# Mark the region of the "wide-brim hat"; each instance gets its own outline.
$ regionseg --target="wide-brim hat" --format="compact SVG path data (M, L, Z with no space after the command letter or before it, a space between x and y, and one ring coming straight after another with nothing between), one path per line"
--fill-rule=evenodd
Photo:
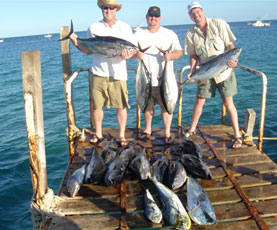
M116 0L98 0L97 4L101 9L103 6L112 7L116 7L117 9L118 12L121 8L122 6L122 4L116 4Z

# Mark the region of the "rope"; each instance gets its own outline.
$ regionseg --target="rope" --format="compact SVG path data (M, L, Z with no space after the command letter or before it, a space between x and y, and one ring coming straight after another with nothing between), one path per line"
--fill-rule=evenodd
M258 226L261 230L266 230L269 228L261 218L256 208L255 207L248 198L245 193L240 186L237 180L232 173L227 167L225 162L221 155L218 153L213 145L210 141L198 127L198 129L201 135L206 142L209 146L215 156L219 161L220 162L222 167L230 180L232 183L235 189L239 195L242 199L244 203L248 209L250 213L256 222Z

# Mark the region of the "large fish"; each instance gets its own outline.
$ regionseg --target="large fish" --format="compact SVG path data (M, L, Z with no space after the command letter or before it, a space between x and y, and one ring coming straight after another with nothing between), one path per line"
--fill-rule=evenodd
M71 197L75 197L80 188L83 183L85 175L86 165L86 164L80 168L73 172L73 173L70 178L67 182L67 188L69 193Z
M91 53L95 54L99 54L108 57L113 57L121 54L123 50L123 49L127 49L130 53L134 53L138 51L138 47L132 43L126 40L119 38L111 36L100 36L94 35L95 37L90 38L86 39L82 38L77 38L79 44L88 49ZM65 37L59 40L63 41L70 38L70 35L75 32L74 31L73 23L71 20L71 26L70 33Z
M97 152L96 149L96 147L94 147L92 151L92 155L89 163L87 166L85 178L85 182L89 183L90 182L96 182L94 181L100 182L105 174L106 168L105 164L103 160Z
M134 158L130 164L130 167L133 171L138 177L141 180L147 180L151 175L151 167L150 163L145 154L145 148L143 148L141 152L138 156Z
M168 222L172 225L177 229L182 230L186 230L190 229L191 225L191 221L182 203L177 195L171 190L156 179L155 172L153 172L153 176L150 178L153 182L158 191L158 193L162 201L164 206L163 213Z
M126 171L126 167L125 165L117 155L109 166L104 178L104 180L107 185L120 184L121 184L124 178Z
M173 69L173 66L171 65L166 61L161 79L160 92L162 101L164 106L166 110L169 114L172 114L175 108L178 96L178 87ZM172 45L165 51L157 47L160 51L161 52L165 54L167 52L171 49Z
M187 140L182 143L182 145L183 153L190 154L195 156L201 159L203 157L203 153L200 145L192 141L188 140Z
M133 159L135 156L136 158L136 152L134 146L132 146L128 147L129 148L123 150L120 154L119 157L123 163L124 163L127 168L129 164Z
M138 64L137 72L136 77L136 95L138 104L140 108L143 113L145 112L151 98L152 90L152 84L151 75L147 69L143 60L140 60Z
M151 166L152 171L155 171L155 175L158 181L162 183L163 183L164 176L167 168L169 164L168 158L164 155L163 156L155 161Z
M146 216L151 222L156 223L160 223L162 219L162 213L149 190L150 189L146 189L144 192L144 212Z
M191 75L190 78L194 80L206 80L211 79L215 77L223 72L229 68L228 65L228 61L238 59L242 49L240 48L234 48L230 50L219 55L213 59L209 61L204 64ZM183 83L180 84L181 86L187 83L190 80L186 79Z
M106 167L108 168L108 167L114 159L116 156L117 155L116 152L111 149L110 146L111 145L113 140L111 142L104 146L101 152L101 156L104 162Z
M167 172L167 177L168 185L171 189L175 190L180 188L186 181L187 177L187 174L185 169L181 162L177 161L173 161L168 165Z
M215 224L216 222L216 216L212 205L209 199L197 181L190 177L188 177L187 184L187 204L186 206L189 214L191 218L196 224L203 225L208 225Z

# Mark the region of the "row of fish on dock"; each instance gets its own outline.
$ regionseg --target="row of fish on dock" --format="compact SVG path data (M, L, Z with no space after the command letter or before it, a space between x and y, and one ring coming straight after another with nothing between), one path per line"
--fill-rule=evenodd
M136 45L129 41L120 38L109 36L102 36L94 35L94 37L86 39L77 37L78 43L85 47L93 54L99 54L108 57L113 57L122 53L123 49L127 49L130 53L134 53L138 51L145 52L149 47L143 50L141 49L140 44ZM177 83L174 72L171 68L174 68L166 62L164 68L160 81L160 92L163 104L166 110L169 114L173 113L178 97L178 93L189 80L186 80L181 83ZM206 63L200 66L190 77L192 79L198 81L211 79L223 72L228 68L228 61L238 59L241 52L241 48L234 48L218 56ZM150 100L152 89L151 72L148 71L146 66L141 59L138 64L136 79L136 95L138 104L142 112L145 112ZM70 36L74 31L73 23L71 20L71 26L70 33L65 37L59 40L63 41L70 38ZM167 50L163 50L157 47L164 54L172 48L170 46ZM171 80L175 78L175 81Z
M71 197L75 197L83 183L89 183L110 185L119 184L129 175L128 179L138 179L143 192L145 207L144 212L148 220L154 223L161 223L163 215L168 223L178 229L190 229L191 223L191 219L197 224L201 225L216 224L216 217L213 208L208 198L195 178L212 179L210 171L208 167L202 160L202 151L200 146L192 141L186 140L181 144L176 146L172 146L170 153L154 154L147 158L146 149L139 144L130 143L128 147L122 150L118 150L113 149L113 140L108 140L98 151L99 148L96 144L92 150L90 161L74 171L67 181L67 188ZM186 195L187 200L184 205L174 191ZM155 187L159 197L158 201L153 197L151 184Z

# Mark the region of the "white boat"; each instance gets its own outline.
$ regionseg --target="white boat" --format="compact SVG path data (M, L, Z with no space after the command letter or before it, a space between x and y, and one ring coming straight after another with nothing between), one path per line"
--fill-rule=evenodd
M45 34L44 37L47 38L51 38L53 36L50 34Z
M267 23L262 21L262 19L258 18L256 22L252 23L248 23L248 25L255 27L269 27L271 23L272 22L267 22Z
M2 39L0 39L0 43L3 43L5 41Z

